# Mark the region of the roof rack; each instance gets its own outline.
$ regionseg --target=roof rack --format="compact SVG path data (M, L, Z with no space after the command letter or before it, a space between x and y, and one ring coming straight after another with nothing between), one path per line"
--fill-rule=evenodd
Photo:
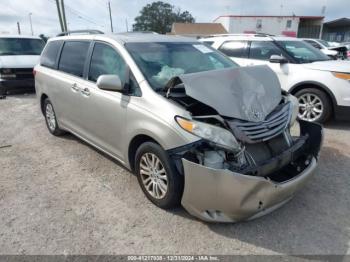
M271 37L276 35L265 33L240 33L232 34L228 33L226 34L216 34L208 35L201 38L217 37L221 37L238 36L250 36L265 37L269 36Z
M159 33L152 31L129 31L125 32L120 33L122 34L159 34Z
M57 36L65 36L73 34L104 34L102 31L98 30L73 30L71 31L67 31L57 34Z

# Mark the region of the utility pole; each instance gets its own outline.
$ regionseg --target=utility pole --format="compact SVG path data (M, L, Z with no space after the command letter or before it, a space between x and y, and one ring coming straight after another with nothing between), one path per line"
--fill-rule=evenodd
M18 21L17 24L18 34L21 35L21 31L20 24Z
M66 18L65 11L64 0L61 0L62 16L63 23L65 31L68 31L67 23Z
M29 18L31 33L31 35L34 35L32 23L32 18L31 20L32 13L29 13Z
M108 6L110 19L111 31L113 34L113 26L112 17L111 10L110 1L108 1Z
M126 17L125 21L126 25L126 32L130 31L128 29L128 21Z
M323 31L324 17L321 22L319 37L319 39L322 39ZM321 12L323 17L325 16L326 10L326 5L325 5L321 7L323 8L322 9Z
M61 30L61 32L64 32L65 30L63 25L61 11L60 7L59 2L58 0L54 0L56 1L56 3L58 14L59 19Z

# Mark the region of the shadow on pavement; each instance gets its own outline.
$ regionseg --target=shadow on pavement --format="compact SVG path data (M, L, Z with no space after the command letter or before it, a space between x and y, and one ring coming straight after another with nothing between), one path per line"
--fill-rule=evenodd
M331 129L336 130L334 129L341 130L350 130L350 121L339 121L333 120L331 121L330 121L325 124L324 123L324 127L328 129Z

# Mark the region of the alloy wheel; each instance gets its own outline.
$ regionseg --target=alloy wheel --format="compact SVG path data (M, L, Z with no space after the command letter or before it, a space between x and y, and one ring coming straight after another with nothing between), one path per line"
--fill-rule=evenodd
M56 129L56 119L54 111L52 106L50 103L46 105L46 115L45 113L47 123L49 128L52 132Z
M310 93L305 93L298 98L299 104L299 115L298 113L299 118L303 120L312 122L318 120L321 116L322 115L324 110L324 106L322 100L317 95Z
M168 190L168 179L166 171L161 161L155 154L151 153L146 153L141 156L140 162L140 176L143 184L148 193L153 197L157 199L160 199L164 198Z

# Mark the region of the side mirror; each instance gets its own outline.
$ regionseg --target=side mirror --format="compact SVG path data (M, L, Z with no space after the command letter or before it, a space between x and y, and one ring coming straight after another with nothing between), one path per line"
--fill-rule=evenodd
M288 63L288 60L282 56L276 55L272 55L269 60L272 63L276 63L283 64Z
M120 79L118 75L100 75L97 80L97 87L103 90L114 91L121 92L123 91L123 87Z

